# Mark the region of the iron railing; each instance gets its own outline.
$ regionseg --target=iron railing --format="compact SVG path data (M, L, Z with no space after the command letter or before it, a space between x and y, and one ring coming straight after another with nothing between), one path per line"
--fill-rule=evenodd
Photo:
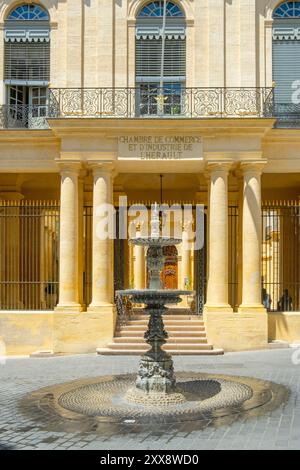
M197 88L167 87L161 88L149 86L135 88L54 88L49 90L47 105L40 106L20 105L6 105L0 106L0 129L45 129L49 128L48 119L59 118L162 118L169 119L173 118L182 119L251 118L277 118L276 127L300 128L300 105L276 102L273 88Z
M186 88L166 87L162 89L157 87L144 86L136 88L54 88L49 90L47 105L40 106L20 105L6 105L0 106L0 128L7 129L44 129L49 128L48 119L59 118L155 118L199 119L234 118L277 118L276 127L300 128L300 105L275 102L273 88Z
M9 129L27 128L30 129L45 129L49 127L47 120L48 107L46 106L15 105L4 105L0 107L0 128Z
M300 311L300 206L298 201L276 201L274 202L264 203L262 208L263 222L263 244L262 249L263 253L262 264L262 301L268 311Z
M53 310L58 301L59 287L59 203L55 201L25 201L0 201L0 242L1 252L0 293L0 310Z
M273 88L180 88L139 87L141 88L53 88L49 90L49 105L48 114L49 118L173 118L267 118L273 116L274 95Z

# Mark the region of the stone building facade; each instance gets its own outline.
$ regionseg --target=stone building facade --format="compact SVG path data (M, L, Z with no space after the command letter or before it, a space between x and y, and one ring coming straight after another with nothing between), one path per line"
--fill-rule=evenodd
M166 2L166 22L163 21L164 2L136 0L57 0L27 1L1 0L0 5L0 292L0 336L9 354L28 354L45 349L60 353L90 352L107 345L114 336L117 320L114 292L119 287L146 287L145 251L130 246L126 240L101 240L97 235L97 226L102 221L97 208L103 204L113 204L119 214L120 197L127 197L128 205L160 202L163 187L162 203L204 206L204 247L200 250L184 249L188 228L182 224L183 242L178 252L171 248L166 254L164 280L166 287L187 287L195 291L195 302L185 298L182 305L202 315L209 342L225 350L267 348L270 341L283 340L290 343L300 339L300 260L299 255L300 113L298 64L300 60L300 2L284 2L276 0L178 0Z

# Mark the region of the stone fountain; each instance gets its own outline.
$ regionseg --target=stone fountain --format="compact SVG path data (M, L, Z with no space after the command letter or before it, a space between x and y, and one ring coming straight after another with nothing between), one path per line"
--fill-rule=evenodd
M130 243L140 246L147 246L148 248L146 260L149 277L149 288L141 290L126 290L118 291L116 295L123 296L130 296L133 303L145 304L144 312L150 316L148 328L145 334L145 340L150 346L149 351L144 354L141 359L135 388L130 389L126 394L127 400L137 403L151 404L159 402L164 404L184 402L184 396L177 391L172 358L173 357L161 348L166 342L168 335L164 328L163 315L168 309L165 305L173 305L181 302L181 296L189 295L193 292L184 290L167 290L163 288L160 276L164 265L163 247L181 244L182 240L178 239L160 236L160 223L159 210L157 204L155 204L151 220L151 233L150 237L141 237L130 240Z
M117 292L121 296L130 296L133 302L145 305L145 311L150 317L145 339L151 348L141 358L137 377L133 374L105 376L85 378L48 387L34 392L27 397L24 403L27 414L29 408L36 417L36 407L45 412L45 420L49 414L49 407L58 417L57 426L65 425L68 433L71 420L73 428L77 426L80 432L98 429L103 435L105 423L109 423L107 432L111 433L111 427L120 424L146 426L153 425L156 430L158 425L169 423L197 422L200 429L214 423L219 425L230 424L242 415L246 417L255 416L269 412L287 400L288 392L285 387L268 381L251 378L198 372L180 372L175 379L172 357L162 348L168 337L164 327L163 316L167 310L167 305L179 304L182 296L192 293L188 291L162 289L160 274L164 264L163 247L181 243L180 239L165 238L160 235L159 209L155 206L151 224L151 236L147 238L140 237L130 241L135 245L148 246L147 259L147 266L149 274L149 288L142 290L126 290Z

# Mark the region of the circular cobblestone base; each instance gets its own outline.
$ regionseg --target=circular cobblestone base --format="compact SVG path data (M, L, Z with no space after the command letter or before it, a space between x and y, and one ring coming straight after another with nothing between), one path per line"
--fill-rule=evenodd
M139 404L147 406L167 406L179 404L185 403L186 399L184 395L178 391L178 393L162 394L164 393L145 393L141 391L134 387L128 389L125 395L125 401L130 403Z
M55 411L57 415L68 420L83 421L87 419L101 420L101 422L146 424L151 423L178 423L188 421L209 421L227 417L231 418L255 410L255 414L261 414L278 405L285 393L279 385L273 383L252 378L198 373L177 373L177 393L186 401L179 403L166 402L160 395L152 396L145 404L141 395L139 403L133 403L127 399L132 399L132 389L136 393L134 386L136 375L108 376L74 381L36 391L29 396L29 400L42 409Z
M177 381L178 393L170 395L154 394L144 394L134 389L132 379L110 381L110 380L83 386L62 394L58 400L59 405L68 410L89 416L112 416L126 419L129 414L132 418L165 416L184 419L203 412L209 413L220 408L239 406L252 397L252 389L246 385L221 379L217 380L209 380L205 379Z

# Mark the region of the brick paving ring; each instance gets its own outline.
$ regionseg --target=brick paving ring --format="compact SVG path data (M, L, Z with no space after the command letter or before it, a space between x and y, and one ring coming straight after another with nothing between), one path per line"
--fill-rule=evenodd
M218 421L222 424L229 424L242 416L250 417L264 414L274 409L287 400L289 393L285 387L271 382L248 377L244 377L186 372L176 374L178 396L185 398L178 403L166 402L162 401L162 396L153 394L146 404L142 401L144 395L137 396L134 386L136 375L105 376L96 378L83 379L52 386L38 390L32 393L25 399L24 404L27 411L34 406L52 416L51 421L54 426L53 418L57 416L60 421L65 420L79 423L88 420L95 424L101 422L145 425L150 424L161 424L191 422L207 422L212 423ZM135 403L131 402L133 393Z

